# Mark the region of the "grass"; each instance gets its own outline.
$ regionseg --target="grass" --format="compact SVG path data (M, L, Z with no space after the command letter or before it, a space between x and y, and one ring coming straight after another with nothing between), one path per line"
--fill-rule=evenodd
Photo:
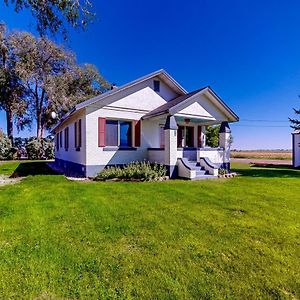
M247 151L231 151L231 157L234 158L256 159L275 160L292 160L292 152L287 150L269 150L254 151L249 150Z
M134 183L72 182L59 175L47 174L47 167L42 163L13 163L0 164L0 173L13 174L16 169L22 169L22 175L28 176L18 184L0 187L0 298L49 299L122 299L126 298L155 299L300 299L300 266L299 262L300 244L300 205L299 201L300 187L299 182L300 172L287 168L250 168L246 165L239 164L234 167L243 176L233 179L211 180L195 182L179 181L148 183ZM35 170L33 177L28 170Z

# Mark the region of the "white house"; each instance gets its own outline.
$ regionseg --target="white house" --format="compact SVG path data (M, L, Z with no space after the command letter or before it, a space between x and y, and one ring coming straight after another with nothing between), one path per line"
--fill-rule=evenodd
M67 173L75 173L82 176L94 176L104 168L111 165L120 165L139 160L145 160L164 164L167 168L171 179L178 176L193 179L208 176L216 176L219 168L230 169L230 129L228 123L238 121L238 117L216 94L209 86L189 93L182 87L164 70L159 70L129 83L123 86L114 88L107 92L77 105L52 129L56 136L55 141L55 160L59 167L64 168ZM206 147L205 138L205 131L206 125L221 124L219 143L219 148L212 148Z

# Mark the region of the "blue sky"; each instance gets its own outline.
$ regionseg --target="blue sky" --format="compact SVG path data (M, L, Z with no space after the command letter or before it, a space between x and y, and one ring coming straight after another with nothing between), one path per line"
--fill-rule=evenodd
M70 31L70 40L64 44L77 54L78 61L82 63L87 62L95 64L103 75L111 82L121 85L162 67L189 91L210 85L239 116L241 121L231 126L234 138L234 149L262 149L291 148L290 128L286 118L293 115L292 107L300 107L300 19L300 1L275 1L239 0L231 1L197 0L178 1L162 0L143 1L137 0L125 1L119 0L95 1L97 16L93 25L89 26L87 32ZM27 12L16 14L0 1L0 20L4 21L10 29L28 30L34 33L34 21ZM5 115L0 112L0 127L5 129ZM255 122L250 120L269 120Z

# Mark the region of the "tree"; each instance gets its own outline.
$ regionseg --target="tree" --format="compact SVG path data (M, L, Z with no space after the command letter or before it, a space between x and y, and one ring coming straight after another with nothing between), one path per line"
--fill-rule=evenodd
M23 98L26 92L23 86L20 78L16 72L16 58L13 50L11 37L7 33L6 28L4 24L0 24L0 109L2 109L6 112L7 130L7 135L13 144L13 123L15 119L18 129L22 129L29 121L26 115L26 103Z
M52 100L49 104L44 114L44 128L49 129L67 112L75 105L81 102L98 95L101 94L111 88L111 86L100 74L97 68L91 64L85 64L82 66L75 65L73 71L67 73L63 76L53 78L54 82L53 83L56 88L51 90L49 94ZM51 112L55 112L58 118L54 119L51 116Z
M11 147L11 142L9 138L4 134L1 128L0 129L0 160L8 158Z
M52 111L56 112L60 117L77 103L82 101L91 96L98 95L110 87L107 81L101 76L96 68L91 65L85 65L82 67L77 64L74 54L65 50L62 46L57 45L53 42L46 38L37 38L27 32L15 32L11 38L16 60L15 68L18 75L21 78L23 86L28 90L26 101L29 113L36 120L37 138L43 138L44 130L53 125L53 121L50 117Z
M74 28L79 28L84 29L93 19L95 15L91 1L87 0L3 0L7 6L10 4L14 5L14 9L17 13L23 9L29 9L31 13L36 19L36 28L40 35L41 36L45 36L48 32L53 35L61 30L66 38L66 24L70 25Z
M291 121L291 125L290 127L296 130L299 130L300 128L300 120L291 118L289 118L290 123ZM294 109L294 113L297 115L300 115L300 109Z
M206 145L210 147L218 147L219 143L219 134L220 126L218 125L216 126L207 126L206 129Z

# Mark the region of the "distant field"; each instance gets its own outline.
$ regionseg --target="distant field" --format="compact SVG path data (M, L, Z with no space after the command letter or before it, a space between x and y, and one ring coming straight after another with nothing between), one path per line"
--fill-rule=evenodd
M276 150L272 151L264 150L258 151L256 150L252 151L249 150L245 151L231 151L231 157L234 158L260 159L280 160L291 160L292 158L292 152L288 150Z

